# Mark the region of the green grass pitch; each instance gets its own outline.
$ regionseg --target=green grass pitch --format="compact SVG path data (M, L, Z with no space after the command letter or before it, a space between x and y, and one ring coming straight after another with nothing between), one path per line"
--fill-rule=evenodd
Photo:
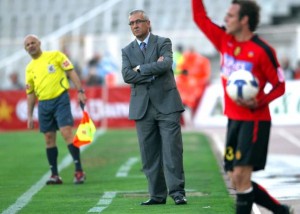
M169 196L166 205L150 206L139 206L140 202L147 200L149 196L147 192L147 184L145 176L141 171L141 165L136 133L134 129L109 130L100 136L88 147L82 153L81 159L87 176L86 184L80 185L73 185L74 166L72 163L63 169L60 173L64 183L62 185L50 186L43 185L18 212L24 214L46 213L65 214L93 213L126 214L149 213L153 214L166 213L174 214L178 213L191 214L199 213L208 214L229 214L234 213L234 201L228 192L222 176L221 171L210 145L209 139L200 133L192 132L183 133L184 147L184 163L188 204L184 206L176 206ZM12 205L21 203L20 198L25 193L30 193L30 189L34 187L48 171L48 166L43 135L37 131L17 132L0 133L0 179L0 213L4 212ZM58 132L59 164L68 154L66 146ZM116 177L117 172L131 158L138 160L130 165L127 177Z

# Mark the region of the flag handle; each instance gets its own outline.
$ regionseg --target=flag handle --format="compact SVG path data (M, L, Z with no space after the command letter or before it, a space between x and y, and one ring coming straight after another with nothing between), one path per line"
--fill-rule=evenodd
M85 104L81 101L79 103L82 110L83 112L84 110Z

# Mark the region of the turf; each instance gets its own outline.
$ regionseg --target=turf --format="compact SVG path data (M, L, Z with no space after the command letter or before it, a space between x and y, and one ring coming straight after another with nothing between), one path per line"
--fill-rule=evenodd
M129 129L127 130L109 130L102 135L82 153L82 163L87 176L86 184L80 185L73 185L73 178L74 168L73 164L62 170L60 174L65 184L54 186L44 186L30 201L25 207L17 213L31 214L36 213L74 214L79 213L99 213L99 208L103 208L102 213L134 214L139 213L177 213L192 214L196 213L211 214L227 214L234 213L233 199L228 193L217 162L207 137L199 133L184 133L184 161L188 206L176 206L169 196L166 205L152 206L140 206L139 203L148 199L146 179L141 171L141 166L137 138L135 130ZM34 130L33 132L22 132L0 133L0 143L1 147L0 158L0 175L1 179L0 186L0 212L4 211L11 205L15 203L18 198L40 179L48 171L43 136ZM131 167L127 177L116 177L117 170L131 158L139 159ZM59 162L68 154L67 148L58 134ZM103 194L115 193L115 197L108 199Z

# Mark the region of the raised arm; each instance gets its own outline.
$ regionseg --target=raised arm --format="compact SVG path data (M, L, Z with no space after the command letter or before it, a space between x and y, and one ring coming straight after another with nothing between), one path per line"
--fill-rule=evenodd
M203 0L192 0L192 7L193 17L194 21L199 28L214 45L218 51L219 49L220 51L222 42L222 37L226 36L226 34L225 29L212 22L210 18L207 15L203 2Z

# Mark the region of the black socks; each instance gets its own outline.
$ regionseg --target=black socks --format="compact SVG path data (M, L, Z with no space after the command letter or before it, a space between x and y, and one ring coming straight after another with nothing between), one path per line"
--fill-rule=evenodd
M236 206L236 214L251 214L252 207L254 199L254 193L252 189L251 192L245 193L237 193Z
M79 148L75 147L73 144L69 144L68 147L70 153L73 158L73 159L75 166L75 170L78 171L82 171L81 163L80 158L80 152Z
M50 169L52 173L52 175L58 175L57 163L58 151L57 147L52 147L54 148L47 148L46 151L48 162L50 166Z
M58 175L57 159L58 155L58 151L57 147L52 147L54 148L47 148L46 151L48 161L52 175ZM69 144L68 147L70 153L73 158L73 159L75 166L75 170L78 171L82 171L81 163L80 158L80 152L79 148L75 147L73 144Z

